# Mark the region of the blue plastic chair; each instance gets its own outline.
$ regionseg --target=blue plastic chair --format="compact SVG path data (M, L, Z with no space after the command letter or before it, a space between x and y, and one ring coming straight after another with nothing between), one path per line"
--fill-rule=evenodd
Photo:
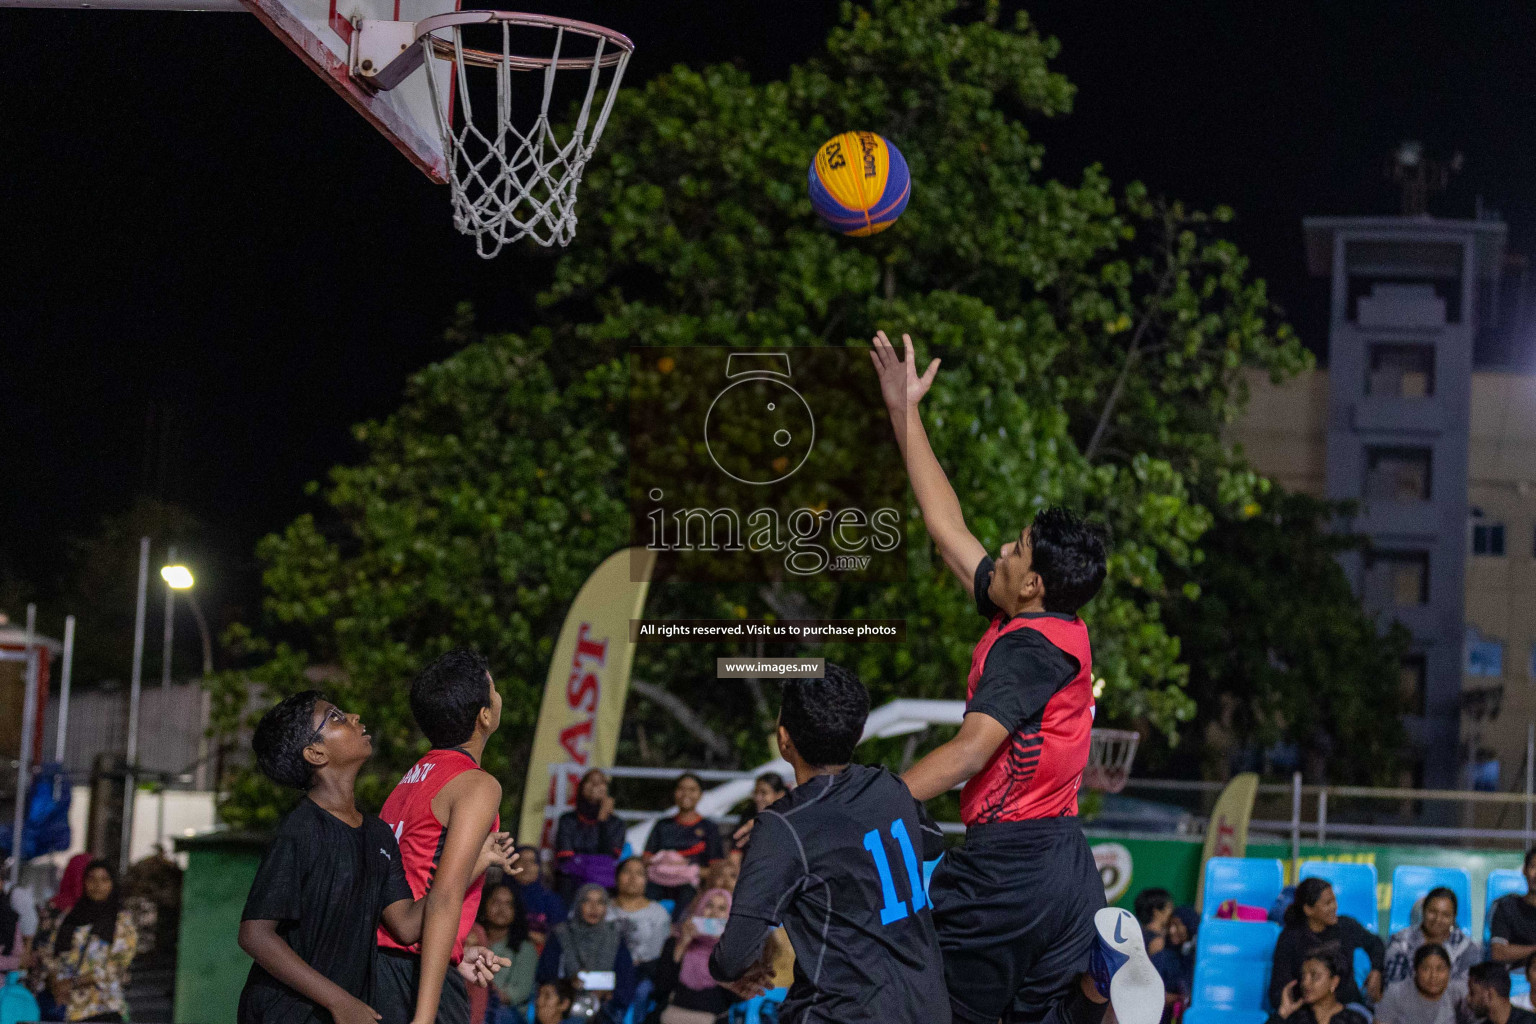
M1192 1006L1205 1010L1265 1012L1274 948L1281 930L1276 923L1230 921L1217 919L1202 925L1197 946L1197 959L1192 996Z
M1379 933L1380 921L1377 893L1378 878L1375 866L1371 864L1307 861L1302 864L1298 876L1298 880L1314 877L1328 881L1334 890L1339 906L1339 914L1352 917L1372 933Z
M1263 1012L1267 1003L1270 966L1268 962L1262 963L1222 958L1201 957L1197 962L1192 995L1192 1004L1199 1007L1223 1010L1242 1010Z
M1261 963L1267 966L1271 963L1275 946L1282 928L1274 922L1250 922L1222 920L1218 919L1202 925L1197 946L1197 966L1206 960L1248 964Z
M1487 877L1484 922L1484 946L1488 945L1491 939L1491 927L1494 902L1506 895L1525 895L1527 891L1527 884L1522 872L1511 869L1496 869L1490 871Z
M1265 1024L1269 1015L1263 1010L1218 1009L1208 1006L1192 1005L1185 1010L1182 1018L1183 1024Z
M732 1006L728 1014L728 1024L761 1024L765 1022L777 1020L777 1009L787 997L788 988L776 988L767 991L761 995Z
M1464 930L1471 930L1471 888L1469 873L1462 868L1403 865L1394 869L1389 929L1392 934L1410 925L1413 905L1432 889L1443 886L1452 890L1457 896L1457 924Z
M1212 857L1206 864L1203 893L1202 924L1214 920L1219 905L1226 900L1235 899L1240 903L1268 909L1278 897L1284 884L1284 875L1281 863L1278 859L1236 858Z

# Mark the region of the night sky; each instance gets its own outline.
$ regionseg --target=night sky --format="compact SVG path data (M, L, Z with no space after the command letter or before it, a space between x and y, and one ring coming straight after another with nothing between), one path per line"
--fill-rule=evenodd
M356 455L348 425L391 410L410 371L446 354L440 334L457 301L473 301L486 328L520 328L553 257L521 246L487 263L451 227L446 189L430 183L248 15L2 9L0 22L8 43L0 74L7 129L0 151L4 267L0 269L4 501L0 501L0 569L45 590L59 567L64 540L144 492L183 504L206 522L230 579L210 582L212 599L235 608L254 594L253 543L311 505L302 485ZM1359 3L1287 5L1259 18L1254 7L1223 2L1136 4L1055 0L1027 5L1040 27L1063 42L1057 66L1080 87L1073 115L1034 128L1047 147L1047 172L1069 179L1096 160L1120 183L1138 177L1158 193L1237 209L1233 233L1314 351L1323 348L1323 285L1305 278L1299 220L1304 214L1396 213L1397 198L1381 167L1399 139L1422 138L1431 156L1463 152L1467 167L1431 205L1437 215L1470 217L1478 197L1510 221L1512 249L1527 251L1536 226L1536 13L1522 4ZM739 60L758 77L774 76L818 49L837 12L830 0L610 2L531 6L611 24L637 41L632 83L681 62Z

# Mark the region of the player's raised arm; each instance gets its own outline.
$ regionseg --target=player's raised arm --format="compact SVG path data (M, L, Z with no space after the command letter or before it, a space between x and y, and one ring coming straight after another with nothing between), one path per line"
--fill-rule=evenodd
M932 449L919 413L919 402L931 386L941 361L935 358L920 377L916 370L914 349L909 335L903 335L905 359L896 352L883 330L873 339L871 356L880 380L882 393L927 530L945 562L973 599L976 568L987 552L967 528L960 503Z

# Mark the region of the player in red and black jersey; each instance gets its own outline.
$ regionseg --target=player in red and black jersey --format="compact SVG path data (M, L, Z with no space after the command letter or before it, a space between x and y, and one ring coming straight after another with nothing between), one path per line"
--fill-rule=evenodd
M414 718L433 746L401 779L379 813L397 838L406 878L415 897L426 899L420 943L406 946L381 928L374 974L374 1005L384 1024L462 1024L469 1019L468 994L460 974L449 968L465 956L464 940L475 921L480 902L488 838L499 825L500 784L480 767L486 742L499 725L502 702L484 658L463 648L448 652L425 668L411 683L410 702Z
M1156 1024L1163 1012L1163 985L1146 955L1134 917L1124 910L1106 909L1101 879L1077 818L1077 790L1087 761L1094 710L1091 649L1087 628L1076 612L1098 592L1106 576L1106 530L1062 509L1044 509L992 558L967 528L958 498L931 448L917 406L938 373L938 359L919 377L910 337L904 337L905 360L882 333L875 337L872 358L925 524L946 565L967 589L989 624L973 651L965 715L959 733L913 766L902 778L917 801L927 801L963 783L961 810L967 832L965 845L948 853L932 876L930 894L956 1024L1098 1024L1111 1001L1120 1024Z

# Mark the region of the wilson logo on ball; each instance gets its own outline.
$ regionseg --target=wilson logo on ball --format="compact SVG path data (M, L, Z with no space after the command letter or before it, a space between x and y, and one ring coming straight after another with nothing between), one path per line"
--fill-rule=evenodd
M830 226L842 234L861 237L875 234L888 228L903 212L910 197L911 183L907 165L899 150L882 136L871 132L845 132L830 139L819 148L808 173L809 195L816 213Z

